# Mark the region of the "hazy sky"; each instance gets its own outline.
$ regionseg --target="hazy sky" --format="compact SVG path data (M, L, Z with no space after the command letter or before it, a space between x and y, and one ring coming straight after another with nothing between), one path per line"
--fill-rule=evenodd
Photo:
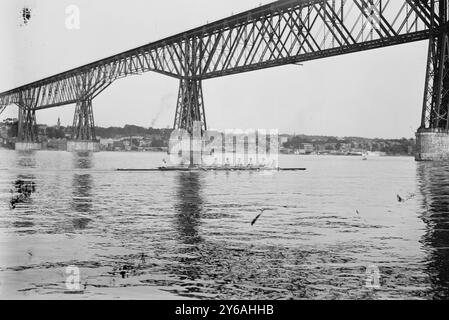
M344 136L357 136L390 138L399 137L412 137L419 124L423 97L427 41L308 62L302 67L292 65L204 81L203 85L207 120L210 127L215 129L246 128L278 129L282 132ZM273 1L247 0L172 0L168 1L138 0L115 1L105 0L1 0L0 5L0 92L154 41L173 34ZM119 80L94 100L95 123L99 126L120 126L127 124L161 127L172 126L174 117L179 81L152 72L142 75ZM55 124L59 116L63 125L71 124L75 105L37 112L38 123ZM65 27L66 7L73 4L80 8L81 18L80 30L69 30ZM26 26L21 23L21 8L26 5L32 7L32 18ZM11 105L0 117L17 117L17 107Z

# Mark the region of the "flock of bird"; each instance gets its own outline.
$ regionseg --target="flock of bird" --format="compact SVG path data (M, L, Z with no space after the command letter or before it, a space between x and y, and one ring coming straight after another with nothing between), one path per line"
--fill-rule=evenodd
M412 199L415 197L415 194L412 193L407 196L407 198L405 198L401 196L398 194L396 195L397 199L397 200L399 203L403 203ZM360 214L359 210L356 210L356 214L359 215L360 215Z
M401 196L398 194L396 195L398 203L403 203L412 199L416 196L416 195L412 193L405 198ZM253 225L257 222L264 212L265 211L269 210L271 209L263 208L258 210L261 212L251 221L251 226L255 226ZM356 208L356 214L359 215L360 215L359 209L358 211ZM285 208L287 208L287 206L282 206Z

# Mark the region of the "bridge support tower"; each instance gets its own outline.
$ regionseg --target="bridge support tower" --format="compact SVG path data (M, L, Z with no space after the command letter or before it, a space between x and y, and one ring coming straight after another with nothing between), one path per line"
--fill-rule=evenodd
M190 139L190 153L182 155L182 161L185 163L189 163L191 167L202 165L202 150L203 148L201 139L199 139L207 129L207 125L205 115L202 85L201 80L191 79L180 79L180 85L176 110L174 125L174 129L177 130L183 131L189 135Z
M418 161L432 161L449 160L449 25L447 24L441 33L432 35L429 41L427 68L426 74L424 98L421 121L421 125L416 134L416 150L415 159ZM447 21L447 1L440 1L441 10L443 17L443 21Z
M36 121L36 113L31 104L20 103L18 104L19 108L18 115L18 134L17 139L15 145L15 150L20 151L26 151L41 150L41 144L38 138L38 133Z
M72 152L96 152L100 151L99 142L96 138L94 120L92 106L92 98L87 98L78 101L76 106L73 123L72 130L71 141L68 141L67 146L67 151Z

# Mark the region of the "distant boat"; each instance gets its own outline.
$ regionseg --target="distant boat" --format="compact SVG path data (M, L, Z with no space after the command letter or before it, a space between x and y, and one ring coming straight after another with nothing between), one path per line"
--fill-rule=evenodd
M361 152L356 151L352 151L348 153L348 155L353 156L361 156L364 154Z
M385 153L383 152L376 151L374 152L371 151L367 152L367 155L371 157L376 157L385 156Z

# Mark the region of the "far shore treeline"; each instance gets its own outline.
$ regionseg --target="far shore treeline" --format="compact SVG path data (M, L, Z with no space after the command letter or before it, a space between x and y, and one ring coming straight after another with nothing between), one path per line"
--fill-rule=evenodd
M392 139L369 138L355 137L340 137L311 135L281 134L279 137L279 145L282 153L317 154L347 154L355 152L377 152L386 155L411 156L415 153L415 139L408 138ZM134 125L126 125L123 127L95 127L95 132L98 139L126 140L130 140L130 147L143 145L143 140L149 141L149 147L167 147L172 129L168 128L151 128ZM71 135L71 126L64 127L60 125L50 126L43 124L38 124L37 129L40 142L55 140L69 140ZM0 123L0 134L1 146L8 148L12 148L18 133L18 126L17 119L6 119Z

